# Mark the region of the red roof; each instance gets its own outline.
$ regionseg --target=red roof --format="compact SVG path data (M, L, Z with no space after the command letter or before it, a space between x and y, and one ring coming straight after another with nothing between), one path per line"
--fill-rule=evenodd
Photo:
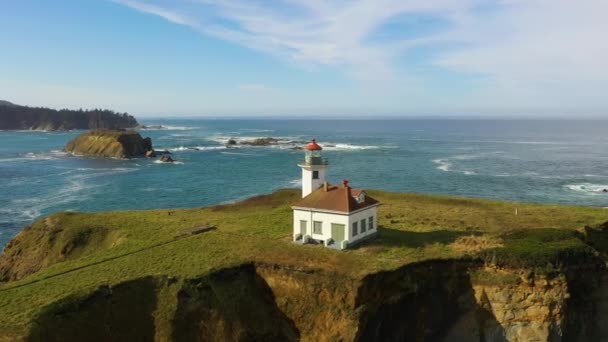
M307 150L322 150L322 147L316 143L316 139L314 137L311 142L312 143L307 144L305 148Z
M360 203L355 199L364 191L359 189L352 189L346 185L338 186L327 184L314 191L294 205L294 207L299 207L316 209L343 212L348 213L379 204L378 201L367 195L365 195L365 201Z

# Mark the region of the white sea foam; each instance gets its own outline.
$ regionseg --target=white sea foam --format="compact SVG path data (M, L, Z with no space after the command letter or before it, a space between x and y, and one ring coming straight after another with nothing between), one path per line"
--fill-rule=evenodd
M200 127L182 126L177 126L165 125L167 126L163 126L168 130L195 130L200 128Z
M578 183L580 184L575 184L565 185L566 188L573 191L591 194L605 194L604 190L608 190L608 184L603 184L583 183Z
M227 147L225 146L190 146L188 147L182 146L178 147L165 149L172 152L183 151L201 151L214 150L218 150L227 149ZM163 149L158 149L161 150L165 150Z
M249 153L231 152L220 152L221 154L232 155L249 156L261 156L258 154Z
M300 188L302 185L302 179L300 178L298 179L297 179L289 181L289 183L290 187L295 188Z
M25 153L15 157L8 158L4 158L0 159L0 162L4 162L27 161L36 161L53 160L58 159L65 158L68 154L62 151L57 150L53 150L49 152L36 153L32 152Z
M157 164L173 164L180 165L184 164L184 162L178 161L168 162L164 162L160 160L155 160L154 163Z
M529 145L589 145L593 143L589 142L571 142L549 141L513 141L491 140L459 140L423 138L413 138L407 140L414 141L436 142L449 143L466 143L483 144L487 143L506 144L513 144L520 145L518 144Z
M162 125L150 125L151 127L142 128L138 128L138 129L147 131L166 130L195 130L200 128L201 127L183 126L178 126L164 125L160 124Z
M231 136L220 135L214 136L207 137L207 140L213 141L222 144L226 144L230 140L234 140L238 144L244 142L253 141L257 139L270 138L267 136ZM277 144L270 145L274 147L278 145L297 144L299 141L299 137L286 136L282 137L270 137L277 140Z
M268 129L263 129L245 128L241 128L243 129L238 129L238 131L245 132L256 133L273 132L274 132L274 130Z
M77 169L78 173L65 177L66 183L62 188L53 190L45 194L38 194L34 197L30 198L20 198L11 200L13 207L4 208L0 213L7 211L17 214L15 217L24 222L33 220L39 217L43 211L49 208L65 206L71 203L78 203L88 199L92 192L92 189L104 186L107 184L91 180L100 176L104 176L113 174L131 172L138 170L137 168L103 168L99 169L85 168Z
M342 151L351 150L363 150L384 149L391 149L398 148L398 146L390 145L355 145L347 143L338 143L334 144L330 143L320 144L324 150L332 151L333 150L337 151L344 150Z
M465 170L454 170L452 169L453 165L449 160L450 159L436 159L431 161L437 165L436 169L446 172L456 172L461 173L465 175L476 175L477 173L473 171Z
M439 166L435 168L442 171L447 172L451 171L450 168L452 165L453 164L449 162L444 159L436 159L431 161Z

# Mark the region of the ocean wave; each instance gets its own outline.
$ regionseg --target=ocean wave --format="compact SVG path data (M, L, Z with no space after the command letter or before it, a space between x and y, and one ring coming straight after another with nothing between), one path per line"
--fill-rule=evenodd
M253 147L257 148L262 147L278 149L286 149L303 148L310 142L305 140L300 136L292 136L270 137L271 138L276 139L276 144L271 144L264 146L240 145L244 142L252 141L259 139L268 138L268 136L211 136L206 139L222 144L227 144L228 140L233 140L237 143L235 147L240 146ZM359 145L347 143L338 143L326 142L328 143L319 144L324 150L331 151L347 151L362 150L385 149L392 149L399 148L399 146L391 145Z
M124 167L110 168L86 168L80 167L82 168L77 168L74 170L81 171L93 171L102 173L106 174L117 173L121 173L130 172L138 170L138 168L128 168Z
M437 165L436 169L446 172L454 172L461 173L465 175L477 175L477 173L473 171L467 170L455 170L451 169L453 165L448 159L435 159L431 161Z
M187 126L180 126L164 125L160 124L162 125L151 125L148 127L142 128L138 128L138 129L146 131L168 130L195 130L200 128L201 127Z
M250 156L256 156L256 157L260 156L259 154L249 153L231 152L220 152L221 154L232 155Z
M97 177L136 171L136 168L115 168L93 169L83 168L82 170L75 169L81 173L71 175L65 178L65 183L60 189L53 189L46 193L38 194L34 197L28 198L18 198L11 201L12 207L6 207L2 209L17 214L16 218L23 222L29 222L39 217L48 209L57 207L61 208L73 203L79 203L88 199L92 193L94 188L104 187L107 183L102 183L98 181L89 181ZM96 170L93 172L87 172L91 170Z
M216 142L222 144L226 144L230 140L234 140L238 144L249 141L253 141L257 139L272 138L277 140L277 145L286 144L295 144L300 142L298 137L292 137L288 136L280 137L258 136L237 136L239 137L231 136L220 135L216 136L210 136L205 139Z
M601 184L585 183L581 183L579 184L575 184L565 185L566 188L573 191L591 194L603 194L608 192L608 184Z
M411 138L410 141L438 142L447 143L469 143L482 144L489 143L504 144L527 145L591 145L591 142L571 142L549 141L514 141L492 140L452 140L448 139L446 140L442 139L422 138Z
M171 152L188 151L199 151L218 150L227 149L227 147L225 146L178 146L180 147L167 148L163 148L158 150L167 150Z
M12 208L2 208L0 211L0 224L6 224L16 222L30 222L40 216L40 212L34 209Z
M449 172L452 165L453 164L444 159L434 159L436 160L432 160L432 162L438 165L436 168L437 169L445 172Z
M168 162L164 162L160 160L155 160L154 163L157 164L173 164L180 165L184 164L184 162L178 161Z
M30 152L24 153L14 157L4 158L0 158L0 162L4 162L27 161L35 161L54 160L64 158L68 155L67 153L59 150L53 150L49 152L44 152L38 153Z
M289 186L293 188L298 188L302 186L302 179L300 178L298 179L297 179L289 181Z
M270 132L274 132L274 130L268 129L263 129L245 128L240 128L242 129L238 129L238 131L242 132L259 133Z
M342 150L370 150L375 149L394 148L398 148L398 146L390 145L383 146L373 145L356 145L345 143L337 143L335 144L327 143L325 144L320 144L323 149L331 151L333 150L337 151Z

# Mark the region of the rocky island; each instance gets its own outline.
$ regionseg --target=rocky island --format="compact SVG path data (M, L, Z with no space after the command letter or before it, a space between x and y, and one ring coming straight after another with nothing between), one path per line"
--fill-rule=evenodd
M84 340L235 341L252 340L281 341L602 341L608 337L608 272L606 265L608 246L608 213L605 209L528 204L464 198L370 191L370 195L385 204L379 209L378 238L346 251L337 251L314 245L296 245L291 242L292 226L291 205L300 199L300 191L283 190L240 202L206 208L90 213L63 212L48 216L27 227L7 245L0 259L0 340L80 341ZM196 228L214 226L216 230Z
M117 113L113 111L97 109L91 110L74 110L64 109L58 110L40 107L32 107L17 105L11 103L7 101L0 101L0 130L31 130L60 131L78 129L116 129L133 128L139 125L137 121L133 116L126 113Z
M64 151L77 155L117 158L127 158L149 156L155 156L150 138L143 138L138 132L129 130L103 130L99 129L83 133L67 143Z

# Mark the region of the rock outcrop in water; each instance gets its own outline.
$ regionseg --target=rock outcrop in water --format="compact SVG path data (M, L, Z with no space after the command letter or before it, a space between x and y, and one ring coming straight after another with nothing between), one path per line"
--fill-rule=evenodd
M66 144L65 151L77 155L118 158L124 158L141 157L146 156L146 152L153 151L152 143L150 138L142 138L140 134L134 131L118 130L95 130L81 134Z
M48 108L36 107L19 106L6 101L0 101L0 130L36 130L55 131L79 129L120 129L137 127L138 123L134 117L126 113L117 113L113 111L96 109L94 110L71 110L65 109L57 110Z
M269 137L265 137L267 138L257 138L253 140L242 141L240 144L242 145L259 146L264 146L277 145L278 143L278 139Z

